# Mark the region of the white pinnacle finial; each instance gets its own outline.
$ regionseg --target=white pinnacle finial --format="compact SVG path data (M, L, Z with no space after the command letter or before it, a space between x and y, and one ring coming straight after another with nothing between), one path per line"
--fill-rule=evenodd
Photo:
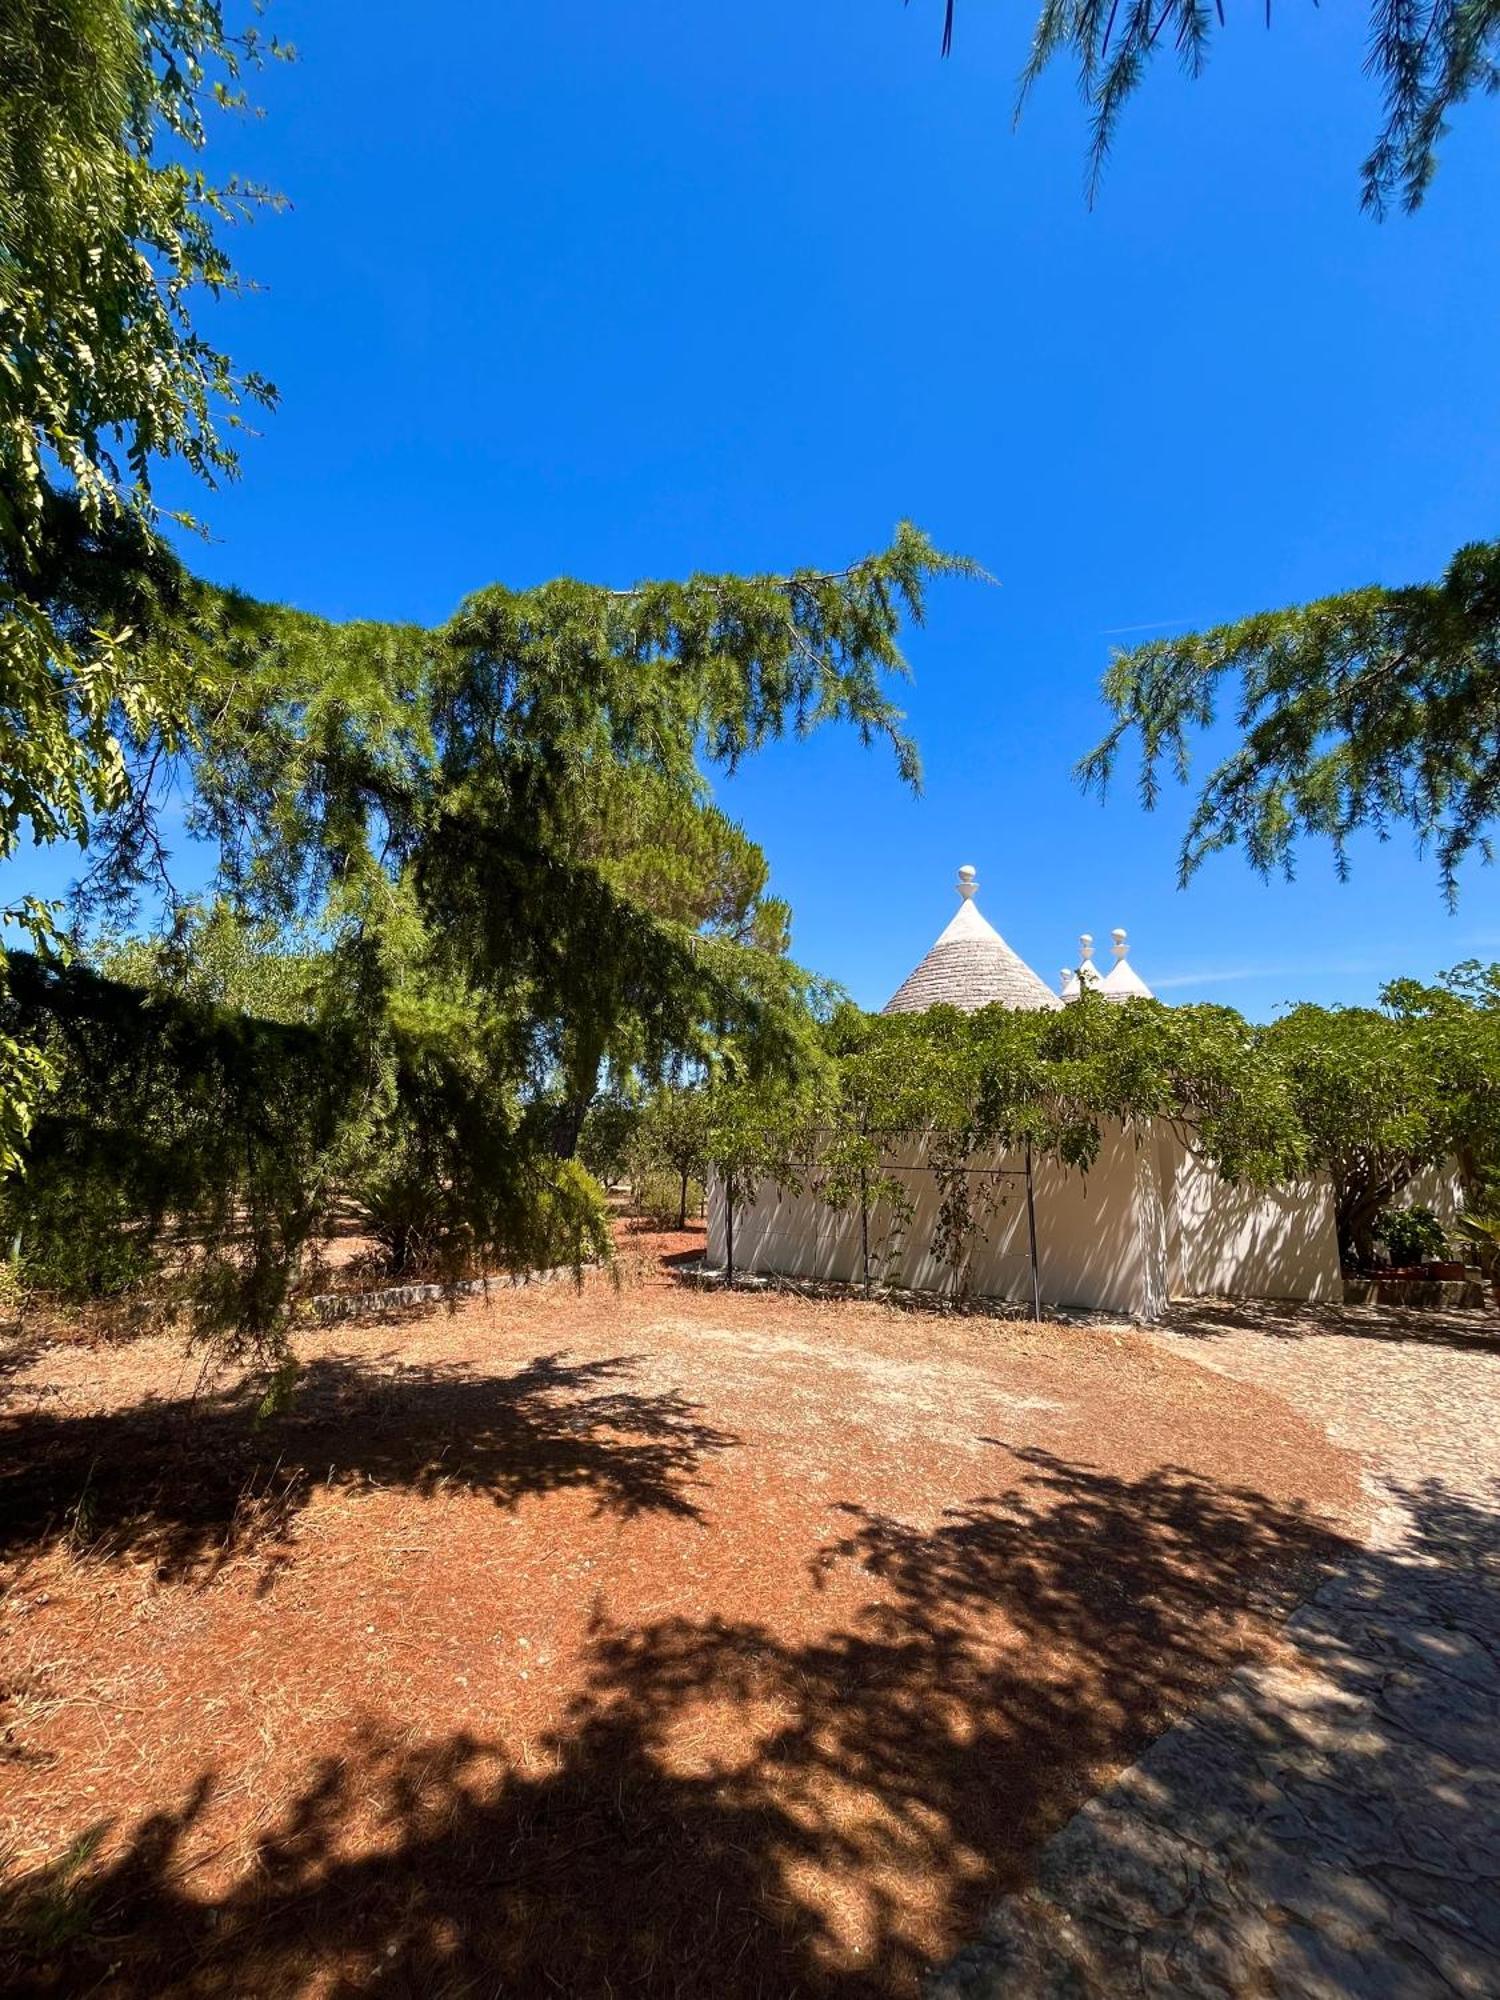
M1128 953L1127 932L1124 927L1116 927L1112 933L1113 942L1112 953L1116 961L1122 961Z
M1084 933L1080 937L1081 960L1084 965L1088 965L1092 963L1094 942L1092 934Z
M966 902L974 896L978 887L976 870L973 865L965 864L958 869L957 893Z

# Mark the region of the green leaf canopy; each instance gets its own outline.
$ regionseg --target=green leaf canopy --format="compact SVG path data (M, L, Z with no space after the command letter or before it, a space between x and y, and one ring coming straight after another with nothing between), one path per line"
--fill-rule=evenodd
M1472 851L1489 859L1489 830L1500 807L1500 543L1473 543L1457 553L1440 582L1399 588L1365 588L1176 638L1158 640L1116 656L1103 685L1116 721L1079 768L1085 783L1103 792L1127 743L1140 750L1140 796L1149 810L1159 799L1162 767L1187 782L1193 733L1211 727L1226 707L1243 740L1204 780L1182 845L1179 872L1184 883L1211 854L1239 844L1257 871L1292 874L1298 841L1307 836L1330 843L1340 874L1348 872L1348 842L1362 829L1383 838L1402 826L1435 851L1444 895L1455 901L1459 866Z

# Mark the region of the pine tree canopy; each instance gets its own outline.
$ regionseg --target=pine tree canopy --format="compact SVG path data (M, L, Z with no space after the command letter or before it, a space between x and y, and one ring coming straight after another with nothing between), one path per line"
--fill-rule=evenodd
M208 588L151 543L148 561L120 562L86 530L62 597L123 591L140 648L193 660L192 697L177 723L124 729L119 792L109 812L91 818L84 907L133 922L143 893L162 898L176 928L159 945L129 944L86 972L21 963L0 1032L40 1053L52 1076L6 1210L38 1280L115 1291L188 1315L197 1334L275 1358L334 1213L351 1205L400 1271L417 1259L446 1273L577 1261L606 1249L597 1188L572 1160L589 1106L605 1079L657 1079L689 1068L788 1084L816 1063L827 991L786 957L787 911L767 895L765 857L707 798L706 778L780 737L839 722L888 745L908 782L919 774L889 683L905 669L897 638L933 575L971 570L904 526L888 548L838 571L696 578L617 591L562 580L531 591L480 591L442 627L340 625ZM157 811L165 797L187 798L191 829L214 857L214 902L202 911L178 904ZM301 1092L309 1064L320 1079L303 1119L245 1116L258 1088L272 1107ZM174 1250L187 1224L196 1247L186 1271ZM120 1168L138 1141L140 1172Z
M159 621L204 652L206 691L178 741L145 733L133 748L121 804L93 829L92 897L126 906L143 885L171 890L154 808L166 785L187 790L194 832L218 855L218 889L248 916L317 919L376 987L382 950L419 947L499 1004L522 1005L585 1105L603 1061L663 1064L733 1035L754 1062L793 1039L807 984L785 961L786 911L765 895L765 859L704 797L705 768L730 768L774 738L838 721L891 746L902 777L915 784L919 769L887 683L905 670L897 639L903 619L920 618L928 579L972 570L903 526L888 549L839 571L755 577L709 576L618 591L563 580L521 593L494 587L471 597L442 628L335 624L209 590L184 574L157 595ZM147 643L155 630L145 605L137 607Z
M1438 146L1452 111L1471 97L1500 89L1500 0L1369 0L1368 70L1384 97L1384 120L1361 170L1362 204L1379 216L1394 202L1411 211L1421 204L1435 173ZM1226 0L1044 0L1043 0L1021 79L1020 100L1054 61L1071 61L1090 116L1088 183L1093 196L1124 108L1158 57L1171 57L1190 78L1201 74L1211 53L1215 32L1226 24ZM957 0L944 0L942 50L947 55L953 46ZM1264 23L1272 25L1271 0L1264 0Z
M1383 837L1404 826L1434 850L1445 896L1456 899L1459 864L1474 850L1489 859L1489 829L1500 806L1500 543L1477 543L1458 551L1440 582L1401 588L1366 588L1177 638L1157 640L1116 656L1103 682L1114 725L1079 768L1085 783L1103 792L1128 741L1140 749L1140 794L1148 809L1159 799L1162 767L1187 781L1192 731L1209 728L1226 709L1244 740L1204 780L1180 851L1180 877L1185 882L1211 853L1239 844L1257 871L1293 873L1297 841L1307 835L1330 842L1339 874L1347 872L1349 838L1362 829Z

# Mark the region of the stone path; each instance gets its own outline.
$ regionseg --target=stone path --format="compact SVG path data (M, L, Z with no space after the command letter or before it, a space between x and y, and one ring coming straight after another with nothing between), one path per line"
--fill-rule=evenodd
M1123 1995L1224 2000L1495 2000L1500 1994L1500 1328L1476 1315L1419 1316L1420 1334L1390 1311L1215 1306L1177 1312L1156 1337L1207 1366L1269 1386L1321 1421L1337 1441L1363 1452L1377 1513L1367 1547L1339 1569L1287 1624L1284 1661L1238 1673L1207 1707L1157 1741L1134 1767L1075 1816L1041 1853L1036 1887L1003 1902L977 1941L929 1982L929 2000L1111 2000Z

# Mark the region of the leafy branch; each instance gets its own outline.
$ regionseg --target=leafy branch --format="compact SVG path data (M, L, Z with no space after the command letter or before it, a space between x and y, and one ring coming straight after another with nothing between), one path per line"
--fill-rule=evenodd
M1140 751L1139 792L1147 810L1159 803L1163 767L1185 784L1191 771L1190 737L1212 726L1226 707L1243 740L1203 781L1181 848L1178 877L1185 883L1209 855L1240 843L1257 872L1293 874L1298 840L1308 836L1329 841L1340 877L1349 871L1349 842L1362 829L1384 839L1403 824L1435 852L1443 892L1450 906L1457 898L1459 866L1472 851L1490 859L1489 829L1500 809L1500 543L1475 543L1459 551L1438 583L1396 588L1370 587L1173 639L1157 640L1116 656L1103 682L1114 725L1078 767L1084 785L1104 795L1127 742Z
M1361 170L1362 206L1379 217L1395 202L1410 212L1420 206L1435 173L1437 151L1452 111L1471 97L1493 94L1500 86L1500 0L1371 0L1366 72L1381 86L1385 119ZM1043 0L1021 79L1017 117L1035 83L1056 60L1071 58L1090 119L1087 185L1092 204L1124 109L1158 54L1170 49L1186 76L1198 77L1207 63L1215 31L1226 24L1226 0L1062 0ZM942 54L948 56L953 44L956 0L944 0ZM1272 26L1271 0L1264 0L1265 25Z

